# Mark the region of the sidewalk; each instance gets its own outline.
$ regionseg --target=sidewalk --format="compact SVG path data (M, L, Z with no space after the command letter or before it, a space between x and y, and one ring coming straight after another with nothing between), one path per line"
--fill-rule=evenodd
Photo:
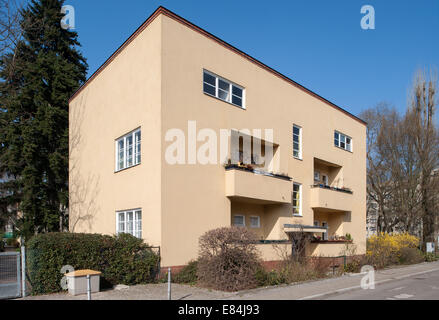
M186 285L172 284L172 300L179 300L274 300L318 299L335 293L346 292L353 290L359 290L361 281L363 274L348 274L340 277L307 282L299 284L277 286L260 288L232 293L223 292L194 287ZM167 284L162 284L135 285L121 290L110 290L92 294L92 300L167 300ZM379 284L405 278L416 275L439 270L439 261L435 262L425 263L407 266L399 266L375 272L375 283L378 287ZM87 295L73 296L66 293L58 293L56 294L37 296L30 296L23 299L28 300L87 300Z

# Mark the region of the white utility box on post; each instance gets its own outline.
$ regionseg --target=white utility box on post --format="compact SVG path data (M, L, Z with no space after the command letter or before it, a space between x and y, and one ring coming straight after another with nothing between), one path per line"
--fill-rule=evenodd
M90 287L91 293L95 293L100 291L100 278L101 272L93 270L86 269L84 270L78 270L65 274L67 278L69 294L74 295L87 294L87 275L91 276L90 277Z

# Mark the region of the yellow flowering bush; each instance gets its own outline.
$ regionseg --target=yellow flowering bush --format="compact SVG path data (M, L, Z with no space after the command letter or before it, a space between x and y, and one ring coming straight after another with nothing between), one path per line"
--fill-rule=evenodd
M418 248L420 241L420 239L407 233L390 234L386 233L380 233L380 234L370 237L367 242L367 249L366 256L370 263L380 268L393 264L397 264L400 260L403 248Z

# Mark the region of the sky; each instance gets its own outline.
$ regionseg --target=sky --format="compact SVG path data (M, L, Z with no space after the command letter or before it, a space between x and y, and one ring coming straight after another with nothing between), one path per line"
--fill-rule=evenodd
M166 0L162 1L146 0L66 0L64 5L72 5L75 9L75 31L78 32L81 49L89 64L88 77L161 5L234 46L339 106L356 115L366 108L373 107L383 101L395 107L402 113L407 107L409 92L416 70L435 68L439 71L439 0L402 1L388 0L339 0L335 1L319 0L260 1L239 0L204 1L194 0ZM375 11L375 29L362 30L360 22L364 15L360 9L365 5L372 5Z

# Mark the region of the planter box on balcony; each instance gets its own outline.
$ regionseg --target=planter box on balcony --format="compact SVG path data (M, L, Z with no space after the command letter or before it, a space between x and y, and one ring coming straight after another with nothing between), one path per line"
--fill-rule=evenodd
M330 243L352 243L352 240L312 240L311 243L317 243L321 244Z

